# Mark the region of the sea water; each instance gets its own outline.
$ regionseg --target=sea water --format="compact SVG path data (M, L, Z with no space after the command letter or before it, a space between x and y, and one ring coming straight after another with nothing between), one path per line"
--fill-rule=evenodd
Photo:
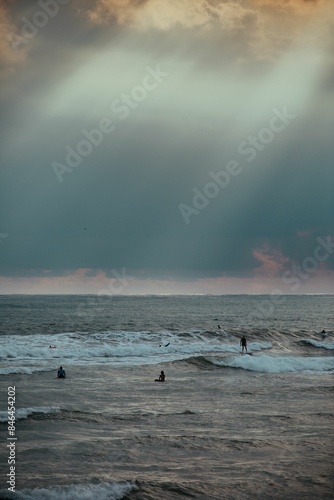
M16 387L16 460L15 493L9 493L6 475L9 471L8 450L1 448L0 498L41 499L175 499L190 496L197 499L250 498L333 498L333 455L334 297L329 295L285 296L238 296L0 296L0 387L1 391L0 424L3 445L8 440L7 387ZM240 355L240 339L244 334L248 342L248 354ZM162 369L166 373L166 382L162 384L153 382ZM61 364L66 371L66 380L57 379L56 372Z

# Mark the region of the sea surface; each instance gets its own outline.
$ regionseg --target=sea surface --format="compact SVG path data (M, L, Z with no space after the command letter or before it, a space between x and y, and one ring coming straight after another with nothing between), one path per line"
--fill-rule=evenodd
M253 499L334 499L334 295L147 296L13 296L0 296L0 499L91 500ZM10 448L6 445L13 442L8 430L8 387L15 391L15 455L15 493L8 490ZM240 339L244 334L248 342L248 354L241 355ZM57 379L56 373L60 365L66 370L66 379ZM154 382L163 369L167 380L163 383Z

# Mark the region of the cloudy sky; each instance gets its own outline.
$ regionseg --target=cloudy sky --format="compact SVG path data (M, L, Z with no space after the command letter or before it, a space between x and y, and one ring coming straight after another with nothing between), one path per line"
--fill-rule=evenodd
M325 0L2 0L0 10L1 157L0 176L0 293L272 293L334 293L334 134L334 2Z

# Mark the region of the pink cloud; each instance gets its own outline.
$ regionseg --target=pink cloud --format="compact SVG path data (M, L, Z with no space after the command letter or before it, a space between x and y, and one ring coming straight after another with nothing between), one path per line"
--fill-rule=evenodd
M269 277L273 277L277 276L284 271L289 260L288 258L283 255L280 251L276 249L270 250L269 247L265 247L253 250L253 255L261 264L254 272L255 275L260 275Z
M297 291L291 289L283 283L281 276L274 276L273 272L281 267L276 261L259 254L263 260L262 272L249 276L238 277L234 276L223 276L212 278L184 281L173 279L168 280L149 278L143 279L126 276L124 284L116 278L109 279L103 271L98 271L92 276L92 270L79 269L65 276L24 277L16 278L0 277L0 294L74 294L131 295L160 294L164 295L181 294L187 295L206 294L218 295L231 294L269 294L278 289L282 293L333 293L334 272L320 267L316 274L311 276L309 280L303 281Z

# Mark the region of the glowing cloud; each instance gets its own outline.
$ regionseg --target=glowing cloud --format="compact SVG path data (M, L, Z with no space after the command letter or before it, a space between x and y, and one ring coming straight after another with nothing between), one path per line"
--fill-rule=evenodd
M15 52L12 48L10 44L10 38L15 35L16 30L15 26L11 22L10 18L9 5L13 2L5 2L0 4L0 78L11 74L14 72L16 64L24 60L24 56L23 52L19 53Z
M197 52L206 47L216 64L228 52L232 55L237 64L250 64L252 60L257 60L262 64L279 60L281 56L297 46L304 48L309 46L330 52L332 23L334 16L334 4L329 0L283 0L279 1L269 0L244 0L239 2L215 0L94 0L93 5L86 11L90 21L96 24L107 25L116 23L138 33L145 33L149 31L172 32L175 40L181 32L186 33L187 40L191 38L193 47L197 46Z
M89 15L90 19L96 22L103 22L111 18L115 19L118 23L123 24L128 23L143 29L154 28L165 30L178 25L185 28L206 27L211 24L220 24L226 27L240 27L242 19L244 16L250 13L250 11L238 4L230 2L221 3L213 2L204 2L196 0L171 0L167 2L164 0L145 0L139 1L129 0L125 1L117 0L99 0L95 8L89 11Z

